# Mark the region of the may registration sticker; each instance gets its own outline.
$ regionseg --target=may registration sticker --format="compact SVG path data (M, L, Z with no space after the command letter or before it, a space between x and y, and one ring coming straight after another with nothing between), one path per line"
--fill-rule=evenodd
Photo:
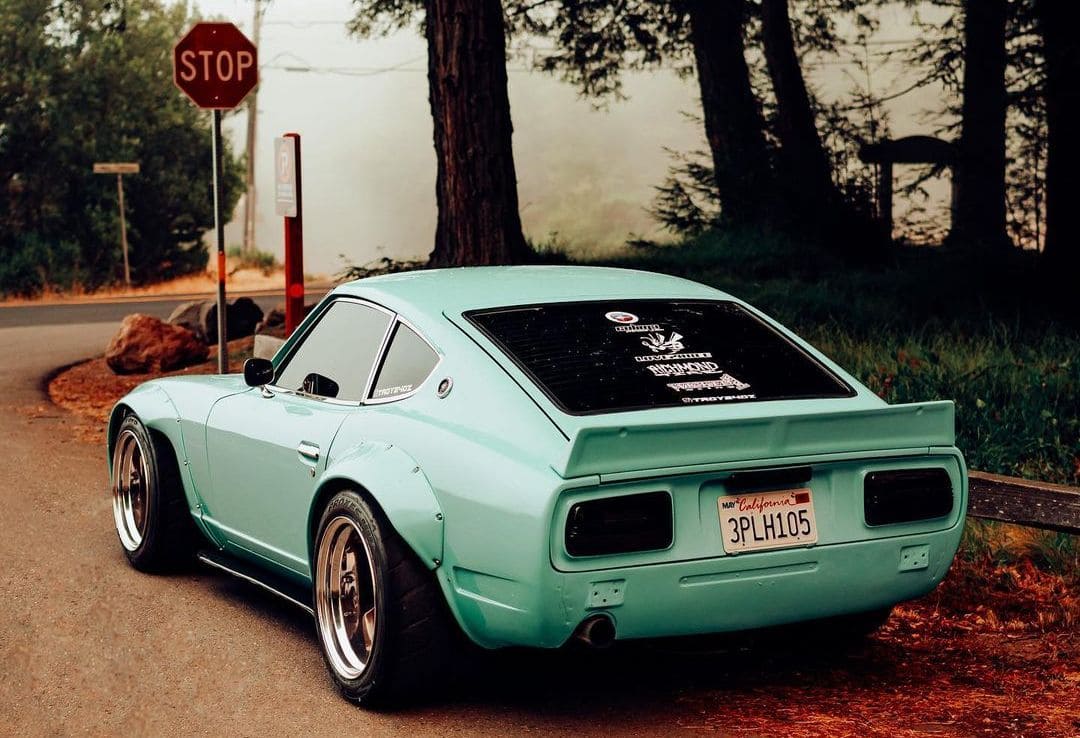
M728 554L762 550L811 545L817 543L818 535L811 493L809 489L796 489L784 491L722 496L717 499L724 551Z

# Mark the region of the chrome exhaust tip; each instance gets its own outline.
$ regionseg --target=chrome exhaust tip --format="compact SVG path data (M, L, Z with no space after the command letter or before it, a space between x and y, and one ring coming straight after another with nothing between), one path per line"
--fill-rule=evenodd
M574 633L573 637L591 648L603 649L611 646L616 639L616 629L613 621L608 615L596 614L588 617L579 624Z

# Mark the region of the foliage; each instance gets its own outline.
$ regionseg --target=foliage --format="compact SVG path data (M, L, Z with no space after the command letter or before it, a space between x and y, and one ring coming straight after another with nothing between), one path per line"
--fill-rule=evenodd
M160 0L49 2L45 0L4 0L0 5L0 186L6 201L0 213L0 254L5 265L0 293L39 291L47 286L66 287L78 282L90 288L123 278L115 177L92 174L95 161L138 161L142 172L124 178L132 279L140 284L205 268L208 255L201 237L213 224L208 114L197 110L171 83L171 48L191 22L183 3L167 6ZM239 195L242 170L226 144L225 211L230 213ZM37 269L13 268L10 264L35 264Z
M237 245L227 249L227 255L234 265L234 269L256 269L261 271L265 274L270 274L278 267L279 263L275 254L254 248L246 251Z

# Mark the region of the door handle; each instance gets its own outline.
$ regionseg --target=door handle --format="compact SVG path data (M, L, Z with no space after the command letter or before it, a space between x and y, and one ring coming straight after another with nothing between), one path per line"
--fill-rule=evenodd
M301 457L307 461L313 463L317 463L320 457L320 449L318 445L305 441L303 441L298 445L297 450Z

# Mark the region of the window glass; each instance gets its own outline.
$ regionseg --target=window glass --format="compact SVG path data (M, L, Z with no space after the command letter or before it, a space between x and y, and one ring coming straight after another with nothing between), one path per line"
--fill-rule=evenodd
M560 303L469 312L465 316L501 348L563 411L576 414L674 406L785 399L841 397L853 396L853 390L810 355L738 304L728 301L622 300L572 303Z
M352 401L361 400L378 351L390 320L390 316L369 306L338 299L329 306L277 373L276 385L287 389L304 391L310 394Z
M398 322L384 361L379 371L371 396L372 400L384 400L407 394L417 389L430 374L438 362L438 355L428 344L406 325Z

